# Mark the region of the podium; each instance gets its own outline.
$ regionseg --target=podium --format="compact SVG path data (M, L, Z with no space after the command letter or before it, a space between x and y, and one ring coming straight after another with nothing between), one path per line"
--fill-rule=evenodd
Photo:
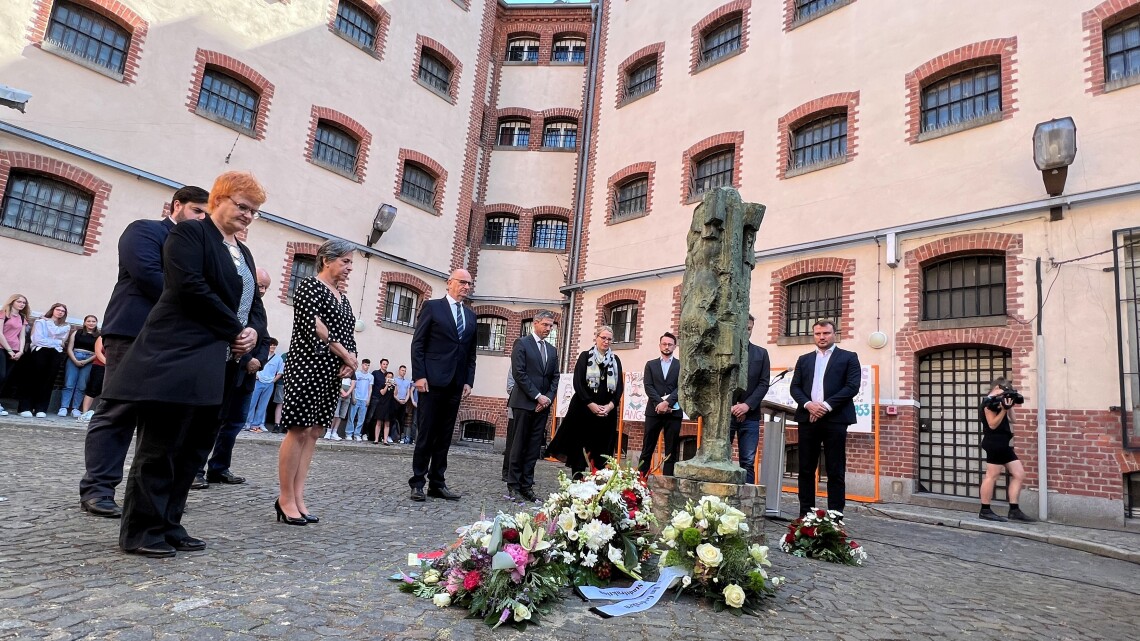
M766 400L760 405L765 416L761 465L761 479L765 489L765 516L773 517L780 515L780 503L786 454L785 439L787 422L793 418L796 408Z

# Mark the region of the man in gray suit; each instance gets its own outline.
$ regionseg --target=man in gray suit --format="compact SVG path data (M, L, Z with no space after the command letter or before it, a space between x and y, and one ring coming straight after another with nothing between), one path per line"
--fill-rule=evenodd
M540 455L551 404L556 394L559 368L557 350L545 340L554 326L554 313L542 309L534 315L532 334L516 339L512 352L512 373L515 383L507 404L514 412L515 431L511 451L508 478L509 493L512 498L519 497L532 502L538 500L533 491L535 465Z

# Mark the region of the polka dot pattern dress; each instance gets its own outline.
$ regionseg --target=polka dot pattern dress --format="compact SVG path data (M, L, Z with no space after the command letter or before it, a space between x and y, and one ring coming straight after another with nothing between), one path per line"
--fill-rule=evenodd
M342 294L336 295L315 277L309 277L297 283L294 294L294 322L288 355L283 376L285 390L282 417L282 424L285 429L317 425L328 427L335 409L340 382L338 371L342 361L317 339L315 318L319 317L329 330L330 341L339 343L352 353L356 352L354 333L355 320L348 298Z

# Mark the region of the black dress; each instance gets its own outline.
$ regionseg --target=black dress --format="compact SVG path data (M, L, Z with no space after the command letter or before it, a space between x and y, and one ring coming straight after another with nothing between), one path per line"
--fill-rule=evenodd
M578 356L574 372L574 395L570 402L567 413L547 448L547 454L565 462L575 475L584 472L588 467L601 468L606 464L605 456L613 456L616 449L616 430L618 415L622 410L621 399L624 388L624 379L620 359L614 356L616 383L613 393L608 390L608 374L604 366L600 367L600 378L595 390L588 383L587 372L592 351L588 350ZM603 406L613 401L615 409L604 417L600 417L589 410L588 405L592 403ZM590 459L587 463L586 452Z
M333 292L315 277L309 277L297 283L294 296L294 322L288 355L283 376L285 390L282 417L282 428L320 426L329 427L336 407L341 380L338 375L342 360L317 338L315 320L318 316L328 329L330 342L337 342L350 352L356 352L354 333L355 320L348 298L343 294L334 297Z
M1007 413L996 428L989 428L984 406L980 410L980 417L983 433L981 441L981 447L985 453L987 463L998 465L1004 465L1019 459L1011 446L1013 436L1010 421Z

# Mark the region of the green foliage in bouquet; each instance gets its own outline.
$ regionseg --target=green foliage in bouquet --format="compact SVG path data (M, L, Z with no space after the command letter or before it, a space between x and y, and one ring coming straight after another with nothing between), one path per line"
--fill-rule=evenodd
M837 511L812 508L805 515L789 524L788 531L780 542L781 549L796 556L858 566L863 564L867 557L865 549L849 537L842 522L843 514Z

